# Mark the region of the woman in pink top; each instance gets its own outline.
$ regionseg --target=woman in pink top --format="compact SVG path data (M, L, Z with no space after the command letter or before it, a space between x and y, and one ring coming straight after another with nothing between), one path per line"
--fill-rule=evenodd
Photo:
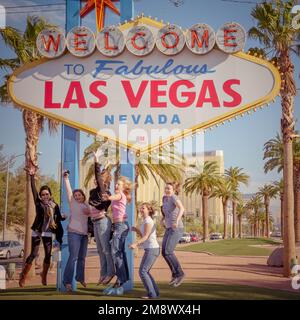
M85 195L81 189L72 190L69 180L69 175L66 171L64 174L64 180L66 188L70 211L68 230L68 238L69 256L64 273L63 282L68 292L72 292L72 282L74 274L75 264L77 261L75 279L81 283L85 288L86 285L84 277L85 261L88 243L88 225L87 221L89 212L89 206L85 203L86 199Z
M116 270L117 282L113 285L112 289L117 288L122 288L122 285L129 280L129 272L126 254L125 251L125 246L126 238L128 234L129 230L129 226L127 221L126 208L126 204L131 201L132 183L128 179L124 177L120 177L116 184L115 189L115 194L110 196L106 194L102 196L104 199L112 201L111 207L112 205L113 229L113 234L111 242L111 246L112 254ZM109 290L104 293L111 294L113 293ZM120 294L120 290L117 292Z

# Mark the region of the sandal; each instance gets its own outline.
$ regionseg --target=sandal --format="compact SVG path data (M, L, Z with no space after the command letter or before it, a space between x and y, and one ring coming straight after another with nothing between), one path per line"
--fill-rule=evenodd
M113 279L114 275L110 276L108 276L103 279L102 284L105 285L109 284L112 279Z
M101 278L99 279L97 284L95 285L100 286L98 285L103 284L103 282L106 277L102 276L103 277L99 277Z

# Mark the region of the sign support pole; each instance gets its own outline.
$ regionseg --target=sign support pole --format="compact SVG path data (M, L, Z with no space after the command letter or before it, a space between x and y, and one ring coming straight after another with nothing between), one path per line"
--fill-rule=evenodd
M121 167L120 171L121 175L126 177L134 183L135 179L135 156L134 154L131 156L129 149L125 149L120 146L120 159ZM133 233L129 232L127 239L126 246L126 254L128 263L129 273L130 280L124 285L124 291L128 291L133 289L134 279L134 251L128 248L128 244L133 242ZM120 0L120 5L121 23L125 23L125 20L129 21L130 19L134 17L134 7L133 0ZM132 199L131 203L127 206L127 210L128 221L130 228L134 225L135 221L135 196L133 191Z
M79 186L79 161L80 139L80 131L63 124L62 127L61 150L61 162L62 170L70 170L70 182L73 190ZM61 252L59 252L59 261L57 271L57 290L64 292L67 290L63 284L62 280L69 254L67 234L67 229L68 219L62 223L64 231L63 243L61 247ZM75 26L80 25L80 20L79 11L81 2L77 0L66 0L66 33ZM69 212L69 207L63 182L61 182L61 210L63 214ZM73 278L72 287L74 292L76 289L76 282Z

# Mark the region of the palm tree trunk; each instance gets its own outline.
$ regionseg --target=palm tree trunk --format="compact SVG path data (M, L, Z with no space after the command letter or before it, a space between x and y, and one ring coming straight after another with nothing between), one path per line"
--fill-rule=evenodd
M238 219L239 221L239 237L241 240L242 236L242 215L239 215Z
M294 96L297 91L292 92L293 90L293 77L294 67L292 63L287 49L282 51L279 60L281 71L285 80L283 88L281 90L281 96L282 114L281 125L283 141L283 149L284 161L283 170L284 192L284 199L283 203L284 211L284 236L283 240L284 246L284 259L283 275L287 277L291 276L291 271L292 265L297 263L296 257L295 242L294 213L293 173L293 145L294 125L293 110Z
M258 235L258 218L256 210L255 212L255 216L254 214L255 219L254 224L254 236L257 237Z
M205 242L208 238L208 195L204 194L202 197L202 212L203 230L203 242Z
M265 200L265 219L266 233L263 234L268 238L270 237L270 233L269 218L269 204L270 206L269 200L267 197Z
M227 239L227 206L228 200L226 199L224 200L222 200L223 206L224 222L224 230L223 239Z
M281 221L281 237L283 240L284 230L284 219L283 210L284 212L283 203L283 195L281 192L280 197L281 209L280 213Z
M40 116L30 111L25 110L23 113L23 123L25 131L26 136L25 157L25 167L26 171L35 170L37 169L37 149L39 138L39 134L40 130L39 121ZM24 255L23 264L25 264L25 260L30 253L31 249L31 227L34 220L35 214L35 207L32 193L31 188L30 177L28 173L27 173L26 178L26 199L25 232ZM29 276L34 274L34 268L32 268Z
M300 243L300 167L295 167L294 170L294 209L295 229L295 239L296 243Z
M237 205L236 201L232 201L232 208L233 220L232 224L233 222L232 229L232 238L236 238L236 209Z

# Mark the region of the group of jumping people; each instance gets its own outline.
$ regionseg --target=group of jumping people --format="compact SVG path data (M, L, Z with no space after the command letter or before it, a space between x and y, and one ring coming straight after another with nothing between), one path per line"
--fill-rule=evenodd
M31 253L27 258L19 279L19 285L23 288L27 276L32 266L33 261L37 256L41 240L44 247L44 259L42 272L40 273L42 284L47 286L47 275L51 260L53 234L61 246L63 237L63 228L61 222L68 218L67 232L69 255L63 276L63 283L68 293L72 293L72 284L74 277L83 287L87 286L85 279L85 263L88 245L88 234L92 232L95 239L100 260L100 274L98 285L108 285L102 292L107 295L124 294L124 285L130 278L125 248L126 239L129 232L136 232L139 237L137 241L128 245L129 249L143 248L144 252L139 269L139 275L147 293L142 299L151 299L159 297L159 289L150 271L160 253L160 247L157 240L156 227L153 219L154 210L150 203L145 202L140 205L139 211L142 222L140 227L130 227L127 221L126 206L131 200L133 183L126 178L121 176L115 184L114 195L110 193L111 175L107 169L102 169L94 152L95 188L90 190L88 200L82 189L72 190L68 171L64 171L63 176L69 207L69 217L61 214L59 206L53 199L50 188L46 186L41 186L39 194L36 189L34 171L29 172L31 179L31 186L35 204L36 215L32 227L32 242ZM177 288L182 282L185 276L181 266L174 252L176 246L183 233L183 225L182 218L184 211L183 205L178 198L179 183L166 183L161 209L162 213L162 218L161 222L165 228L162 244L162 255L170 268L172 276L169 284ZM116 280L113 286L109 284L115 276ZM111 218L107 213L111 206ZM92 222L92 228L88 227Z

